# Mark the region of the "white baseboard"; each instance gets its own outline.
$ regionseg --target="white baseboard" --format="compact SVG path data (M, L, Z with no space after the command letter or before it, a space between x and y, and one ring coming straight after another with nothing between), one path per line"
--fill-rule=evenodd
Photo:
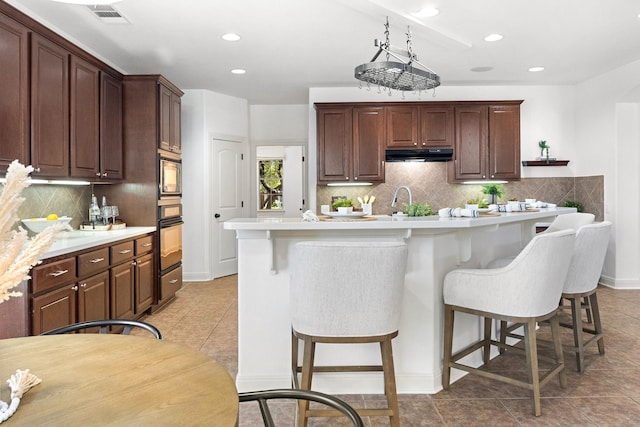
M611 277L605 276L601 276L599 283L607 287L615 289L640 289L640 280L636 279L616 279Z

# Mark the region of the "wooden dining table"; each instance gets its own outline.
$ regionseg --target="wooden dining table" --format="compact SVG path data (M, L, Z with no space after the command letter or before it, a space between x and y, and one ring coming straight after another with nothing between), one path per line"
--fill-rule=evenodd
M193 349L177 344L148 337L111 334L66 334L68 335L35 336L0 340L0 400L10 402L10 390L6 380L18 369L27 369L43 381L25 394L16 413L8 420L6 424L38 426L55 425L179 426L200 425L225 427L237 425L238 416L238 396L234 382L226 370L213 359Z

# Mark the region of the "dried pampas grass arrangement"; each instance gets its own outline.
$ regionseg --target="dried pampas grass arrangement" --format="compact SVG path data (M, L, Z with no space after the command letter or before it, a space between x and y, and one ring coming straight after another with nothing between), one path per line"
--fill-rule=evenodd
M10 164L7 171L5 183L0 194L0 304L11 297L20 296L21 292L11 291L24 280L29 279L28 273L32 267L40 262L39 257L50 247L58 233L66 227L61 224L53 224L40 233L32 240L28 239L26 230L21 227L14 229L15 224L19 221L18 214L18 209L25 199L20 196L22 190L30 185L29 174L33 171L33 167L23 165L16 160Z

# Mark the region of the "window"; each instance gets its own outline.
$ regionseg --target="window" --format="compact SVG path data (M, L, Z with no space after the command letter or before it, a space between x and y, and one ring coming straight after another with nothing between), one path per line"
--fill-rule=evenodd
M283 210L283 158L279 159L264 159L258 160L258 178L259 182L258 195L258 209L263 210Z

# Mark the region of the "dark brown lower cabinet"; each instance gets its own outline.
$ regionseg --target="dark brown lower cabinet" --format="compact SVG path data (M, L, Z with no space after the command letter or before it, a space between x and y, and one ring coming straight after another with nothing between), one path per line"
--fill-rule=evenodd
M129 319L134 317L134 289L135 263L130 261L111 268L111 319Z
M32 303L32 311L33 315L32 324L32 334L37 335L53 329L77 322L77 285L74 283L33 298Z
M78 285L78 321L83 321L109 319L109 272L105 271L80 281ZM93 332L97 332L93 330L83 330L82 333Z
M153 301L154 267L153 253L148 254L136 259L135 266L135 312L137 316L151 307Z

